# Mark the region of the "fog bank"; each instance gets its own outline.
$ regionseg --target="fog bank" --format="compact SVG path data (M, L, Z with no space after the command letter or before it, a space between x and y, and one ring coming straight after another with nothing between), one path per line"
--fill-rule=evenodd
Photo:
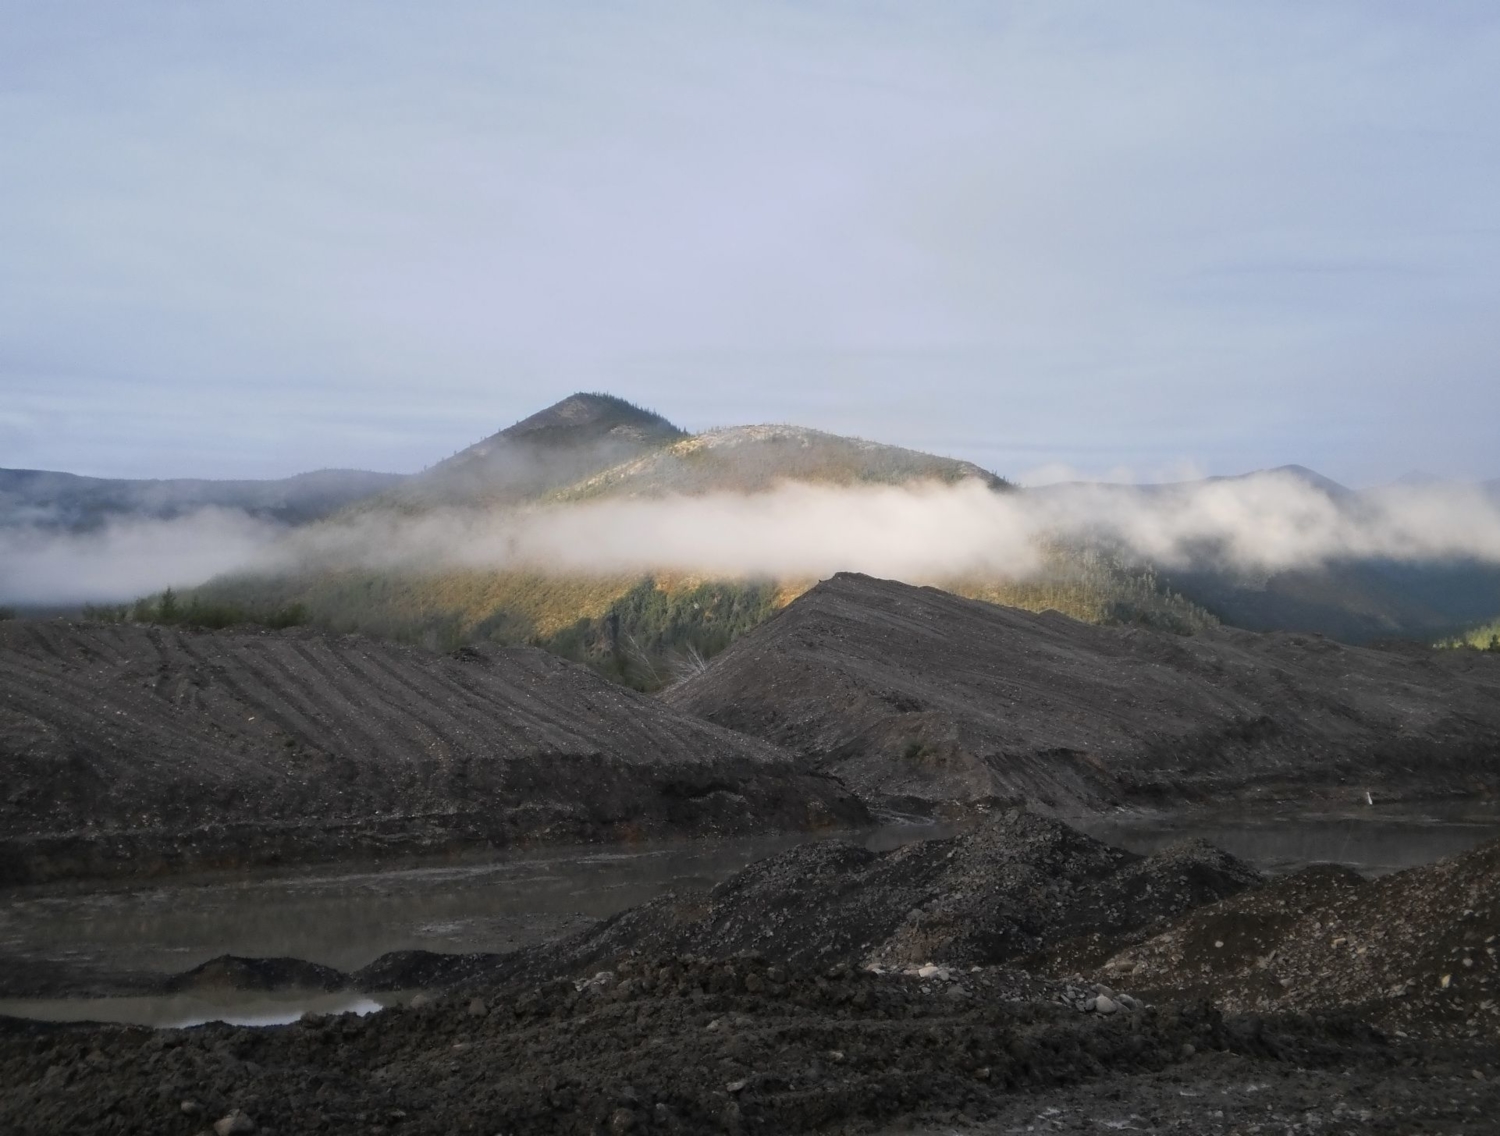
M716 576L824 577L845 569L924 584L976 573L1023 579L1041 570L1047 541L1107 540L1126 554L1165 568L1219 568L1258 574L1318 566L1333 560L1375 558L1407 562L1466 559L1500 564L1500 504L1477 488L1451 486L1398 487L1339 498L1286 473L1153 489L1100 485L1059 486L1043 491L996 493L978 483L840 487L790 483L766 492L630 498L495 511L434 510L413 516L379 511L291 530L228 510L207 510L175 521L117 521L94 533L61 535L26 529L0 531L0 602L34 604L126 599L167 586L193 586L225 572L282 572L344 568L390 571L533 569L580 574L684 572Z

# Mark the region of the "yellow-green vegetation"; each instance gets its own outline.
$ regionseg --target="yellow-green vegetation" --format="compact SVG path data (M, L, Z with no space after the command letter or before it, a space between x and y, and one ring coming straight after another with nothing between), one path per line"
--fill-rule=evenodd
M1500 652L1500 618L1487 624L1472 629L1459 636L1437 643L1439 647L1456 648L1469 648Z
M85 619L109 623L152 623L216 629L249 625L284 628L307 622L306 610L299 604L291 603L280 606L253 606L231 600L221 600L194 593L184 598L169 587L162 594L143 597L130 604L112 605L85 605L82 614Z
M585 576L522 572L462 571L426 575L344 571L299 577L223 579L177 602L171 622L192 622L192 611L242 611L246 622L273 623L279 613L296 612L298 619L339 632L357 632L447 651L473 643L539 646L641 689L657 689L700 665L813 586L815 580L715 579L689 575ZM1049 553L1051 564L1045 575L1025 582L974 578L937 581L939 587L970 598L1036 611L1052 609L1087 622L1144 625L1186 634L1217 625L1210 613L1162 586L1151 569L1126 565L1103 550L1054 548ZM150 604L134 617L152 618Z
M722 581L683 576L600 577L476 571L418 575L360 572L330 572L299 578L241 578L216 581L174 604L172 623L179 608L202 610L236 609L247 614L246 622L267 622L255 613L295 610L311 623L340 632L355 632L446 650L481 642L542 647L641 689L655 689L698 666L805 590L806 584L787 587L768 580ZM121 614L151 620L161 603L149 601Z
M1018 580L971 578L945 582L944 589L974 599L1036 612L1054 610L1083 622L1114 625L1139 625L1180 634L1193 634L1219 625L1219 620L1203 607L1166 587L1151 567L1130 564L1104 549L1055 546L1048 549L1046 568L1034 576Z

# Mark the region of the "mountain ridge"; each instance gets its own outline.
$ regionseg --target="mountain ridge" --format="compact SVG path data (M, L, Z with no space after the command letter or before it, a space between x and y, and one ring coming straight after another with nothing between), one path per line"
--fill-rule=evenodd
M0 526L25 524L65 528L89 527L113 518L131 519L142 517L169 519L202 508L239 508L253 516L263 516L290 524L306 523L329 515L353 502L395 485L407 475L350 469L326 468L273 479L223 479L187 478L129 479L101 478L49 470L0 468Z
M402 511L438 507L491 507L525 502L686 436L686 432L658 414L612 395L577 392L499 431L433 465L389 491L354 506L361 511L391 508Z

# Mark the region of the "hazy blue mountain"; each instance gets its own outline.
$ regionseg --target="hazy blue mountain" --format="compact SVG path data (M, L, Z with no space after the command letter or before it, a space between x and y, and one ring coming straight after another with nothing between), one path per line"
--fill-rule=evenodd
M353 470L321 470L273 480L141 479L105 479L44 470L0 469L0 526L27 526L73 530L93 528L110 520L130 517L164 519L185 515L207 507L235 508L259 517L291 524L303 523L326 516L358 500L387 489L403 480L402 475Z

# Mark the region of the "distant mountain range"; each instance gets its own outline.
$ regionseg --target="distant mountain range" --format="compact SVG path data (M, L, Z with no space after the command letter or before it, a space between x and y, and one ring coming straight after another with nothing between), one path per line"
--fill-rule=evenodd
M495 509L714 492L757 492L787 481L838 486L977 481L997 493L1020 493L1045 502L1068 487L1021 489L969 462L788 425L747 426L689 434L655 413L605 394L576 394L412 476L328 470L270 482L113 481L31 471L0 471L0 526L26 524L79 529L127 516L174 517L213 505L300 526L423 515L438 508ZM536 643L643 687L661 686L770 616L813 584L814 580L717 580L685 575L579 577L536 571L346 569L219 579L195 591L199 603L251 614L295 610L314 623L449 649L475 640ZM1076 542L1048 546L1046 571L1030 580L954 579L943 586L966 596L1034 610L1054 609L1091 622L1140 623L1188 633L1223 622L1248 628L1312 631L1353 642L1400 637L1430 640L1458 633L1500 615L1500 567L1475 563L1402 563L1360 560L1250 577L1223 569L1169 570L1106 547ZM1361 494L1304 467L1288 466L1219 481L1272 476L1295 479L1343 509L1359 509ZM1097 486L1095 491L1159 503L1202 487L1201 483ZM1482 487L1500 499L1500 479Z
M252 515L289 524L306 523L329 515L355 501L365 499L402 481L402 475L338 469L321 470L275 480L227 480L181 479L141 480L92 478L62 472L0 468L0 527L25 525L68 530L92 529L112 519L133 518L171 519L212 507L241 510Z
M1217 475L1192 481L1137 484L1075 481L1050 484L1029 489L1029 493L1039 496L1056 495L1082 486L1126 496L1157 497L1192 491L1206 484L1242 481L1274 475L1293 479L1326 494L1334 500L1347 501L1357 496L1357 492L1303 465L1290 464L1237 475Z

